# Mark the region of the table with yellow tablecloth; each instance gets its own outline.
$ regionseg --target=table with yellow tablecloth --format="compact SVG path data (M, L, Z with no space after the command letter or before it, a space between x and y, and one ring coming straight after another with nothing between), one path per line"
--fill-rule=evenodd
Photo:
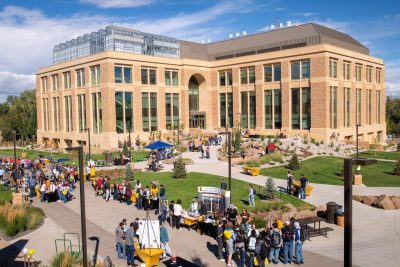
M301 185L300 181L294 181L293 183L293 187L297 190L299 190L301 186ZM311 190L312 192L313 187L309 185L307 185L306 190L306 196L310 196L311 194Z
M135 254L145 263L146 267L158 266L159 264L160 256L163 254L164 250L160 248L150 248L140 249L139 244L137 243L135 243Z

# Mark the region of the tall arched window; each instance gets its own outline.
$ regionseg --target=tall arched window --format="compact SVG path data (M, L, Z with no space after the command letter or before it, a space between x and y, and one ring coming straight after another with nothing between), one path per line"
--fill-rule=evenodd
M194 76L192 76L189 81L189 111L192 112L199 111L199 84L197 80Z

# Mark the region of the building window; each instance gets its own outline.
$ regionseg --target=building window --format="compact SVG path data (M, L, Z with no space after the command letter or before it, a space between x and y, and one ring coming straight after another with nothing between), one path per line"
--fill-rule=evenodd
M376 92L376 110L377 108L376 115L376 123L379 124L381 123L381 92L382 91L378 90Z
M362 89L358 88L355 90L357 91L356 95L357 99L357 125L361 125L361 113L362 105L361 90Z
M241 116L242 128L246 128L244 129L250 128L254 129L256 125L256 95L254 91L247 91L245 92L241 92Z
M168 130L177 129L179 126L179 94L177 93L167 93L165 94L166 112L166 129Z
M131 92L115 92L115 98L116 120L116 132L119 133L125 133L133 129L134 125L133 124L133 93Z
M351 62L345 61L343 63L343 79L346 80L350 80L350 63Z
M330 86L330 128L333 129L337 129L337 87L335 86Z
M366 79L368 83L371 83L372 81L372 68L371 66L367 66L366 71Z
M332 78L336 79L337 77L337 60L331 59L329 61L329 77Z
M114 79L115 83L117 83L122 84L120 83L131 84L132 82L132 67L126 66L114 66Z
M93 127L93 133L96 134L102 133L102 100L101 93L99 92L95 93L92 93L92 112L93 124L92 129Z
M43 129L44 131L48 131L49 130L48 117L49 117L48 114L48 100L49 99L45 98L43 100Z
M52 80L52 87L53 91L57 91L59 89L59 85L58 74L53 75L51 76Z
M72 114L72 97L70 96L64 96L65 112L65 126L66 132L71 132L73 131Z
M41 83L42 91L43 93L47 92L48 88L47 87L47 77L41 77Z
M282 125L282 107L281 103L282 99L281 96L281 89L274 89L274 125L275 129L280 129Z
M60 104L59 97L53 97L53 130L56 131L60 131Z
M193 76L192 76L189 81L189 112L194 112L199 111L199 85L197 79Z
M344 91L344 118L343 119L344 123L344 127L350 127L350 92L350 88L346 88L345 86Z
M147 93L142 93L142 125L143 131L155 131L158 129L157 120L157 93L149 93L145 92Z
M157 83L157 75L156 70L155 68L143 67L141 69L141 83L144 84L156 85Z
M94 66L90 67L91 73L91 85L100 85L101 83L101 76L100 65L96 65L98 66Z
M381 82L381 69L377 68L376 71L376 83L380 84Z
M78 116L79 128L79 132L85 132L87 127L86 120L86 98L85 94L78 94Z
M255 82L255 68L254 66L250 66L252 67L240 68L241 84L254 84Z
M232 84L232 71L230 70L222 70L224 71L219 71L219 85L222 86L231 86Z
M308 60L303 60L299 61L293 62L291 64L291 78L292 80L305 79L309 79L310 77L310 61Z
M368 90L367 91L368 95L367 96L367 116L368 122L366 122L370 125L372 124L371 121L372 116L371 112L372 108L372 90L370 89Z
M178 86L179 84L178 74L178 70L167 70L169 69L165 70L165 85L168 86Z
M355 67L356 77L356 81L361 81L362 77L362 65L357 64Z
M266 90L264 94L265 102L264 100L265 122L265 128L268 129L273 129L273 90Z
M64 85L64 89L70 89L71 87L71 72L64 72L63 75Z
M85 71L83 68L81 69L76 70L76 77L77 83L77 87L81 87L85 86Z
M231 128L233 127L233 100L232 93L220 93L220 127L224 127Z
M311 125L311 91L309 87L302 88L291 88L291 115L292 113L291 122L292 120L291 127L293 129L301 129L306 130L310 129Z
M264 66L264 81L267 82L273 82L280 81L281 79L281 65L279 64L270 64Z

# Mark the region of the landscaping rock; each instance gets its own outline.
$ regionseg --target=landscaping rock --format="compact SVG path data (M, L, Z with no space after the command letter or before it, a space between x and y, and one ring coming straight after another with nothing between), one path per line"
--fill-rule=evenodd
M316 211L306 210L301 210L303 211L298 211L294 216L295 219L300 219L305 218L312 217L316 216Z
M362 203L369 206L372 206L377 199L377 197L375 196L363 196L362 199Z
M398 197L394 196L390 198L395 208L396 209L400 209L400 197Z
M289 212L292 211L297 211L297 208L293 205L289 203L283 205L283 209L285 209L289 211Z
M324 205L318 205L315 210L315 212L324 211L328 210L327 209L327 208L326 204L322 204Z
M374 202L374 206L387 210L394 210L395 208L395 207L392 201L389 196L384 195L380 195L376 201Z

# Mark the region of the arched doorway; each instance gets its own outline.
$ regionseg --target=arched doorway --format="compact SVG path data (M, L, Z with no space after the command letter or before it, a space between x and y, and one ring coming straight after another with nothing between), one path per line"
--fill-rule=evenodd
M203 77L199 74L195 74L190 77L188 86L189 94L189 127L192 128L198 128L205 129L206 125L206 112L204 111L200 111L200 88L204 86L205 82Z

